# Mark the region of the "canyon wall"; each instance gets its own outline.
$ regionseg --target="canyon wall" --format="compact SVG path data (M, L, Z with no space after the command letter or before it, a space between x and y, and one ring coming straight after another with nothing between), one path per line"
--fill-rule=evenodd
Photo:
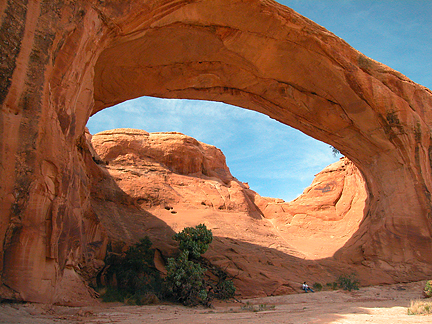
M430 134L432 95L430 90L415 83L399 73L361 54L335 35L291 10L270 0L169 0L43 1L11 0L0 3L0 47L1 57L0 102L2 109L0 116L0 174L2 181L0 189L0 246L1 296L5 299L66 303L83 297L65 295L64 287L75 285L85 295L85 286L79 279L91 277L100 268L108 236L90 204L90 189L100 174L86 144L85 125L90 115L125 100L145 95L160 97L217 100L260 112L334 146L352 161L363 174L369 192L360 228L333 257L341 262L385 271L398 280L425 279L432 269L431 210L431 138Z

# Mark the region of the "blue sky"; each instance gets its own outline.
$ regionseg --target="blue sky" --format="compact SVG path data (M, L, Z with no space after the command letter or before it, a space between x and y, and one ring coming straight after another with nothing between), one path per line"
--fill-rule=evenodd
M258 113L216 102L162 99L143 97L104 110L91 117L87 126L92 134L109 129L124 127L143 129L150 132L165 131L178 131L219 148L223 151L232 174L241 181L248 182L251 188L263 196L279 198L289 201L297 197L312 182L314 175L339 158L333 156L329 145L315 140L289 127ZM362 53L399 71L414 81L432 89L432 0L317 0L313 1L297 0L278 1L319 24L343 39Z

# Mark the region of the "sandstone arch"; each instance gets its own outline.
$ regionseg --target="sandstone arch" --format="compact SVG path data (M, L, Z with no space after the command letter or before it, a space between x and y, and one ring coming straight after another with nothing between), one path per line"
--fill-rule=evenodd
M348 262L387 269L399 280L423 279L432 268L431 243L431 143L430 128L432 100L431 92L397 72L366 57L329 32L289 9L269 0L212 0L80 1L64 2L59 0L49 3L10 1L0 6L1 36L5 45L0 48L3 57L0 99L2 104L1 125L2 142L0 152L2 167L0 238L2 244L1 263L4 298L20 298L32 301L53 301L61 291L63 277L75 277L74 269L83 264L89 264L96 253L104 253L88 243L104 244L103 230L92 216L88 198L92 175L91 160L83 142L84 127L90 114L124 100L144 95L164 97L217 100L262 112L311 136L335 146L358 166L366 178L370 199L360 230L336 257Z

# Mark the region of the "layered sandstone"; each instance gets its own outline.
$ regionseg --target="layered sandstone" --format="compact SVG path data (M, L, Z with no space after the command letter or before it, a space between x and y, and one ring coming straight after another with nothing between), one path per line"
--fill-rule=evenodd
M368 58L328 31L291 10L270 0L185 0L59 1L8 1L0 5L1 74L0 85L1 179L0 198L1 214L0 225L2 296L33 301L62 301L62 289L75 281L78 275L88 277L104 254L106 235L91 206L90 189L99 173L85 144L84 127L90 115L122 101L144 95L161 97L218 100L261 112L336 147L358 167L364 176L368 193L363 219L358 230L336 254L338 260L367 269L385 271L398 280L415 280L426 278L432 270L431 209L431 146L432 95L430 91L384 65Z

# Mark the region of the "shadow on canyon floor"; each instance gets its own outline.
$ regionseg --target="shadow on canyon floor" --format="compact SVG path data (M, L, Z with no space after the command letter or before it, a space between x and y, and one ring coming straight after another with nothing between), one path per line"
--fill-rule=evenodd
M371 270L365 275L364 270L331 258L316 260L303 259L289 254L280 250L225 237L216 237L205 255L212 263L226 270L234 278L234 282L242 297L271 296L302 292L301 287L303 282L307 281L311 287L316 282L324 287L332 285L337 281L340 276L347 276L354 273L359 280L361 284L368 285L366 276L380 274Z

